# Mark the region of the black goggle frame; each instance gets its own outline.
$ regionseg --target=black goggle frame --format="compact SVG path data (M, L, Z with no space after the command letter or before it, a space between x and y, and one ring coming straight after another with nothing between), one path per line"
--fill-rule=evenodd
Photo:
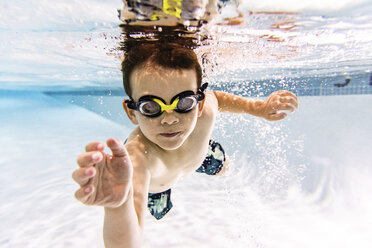
M154 99L158 99L166 105L166 104L165 100L159 97L151 95L147 95L139 98L138 102L135 102L133 99L127 100L125 102L129 108L140 112L147 117L151 118L160 116L164 111L159 110L159 112L152 114L147 114L141 111L141 104L150 101L154 102ZM208 83L204 83L198 90L196 94L192 91L185 91L178 94L171 99L170 103L172 106L173 102L177 99L180 99L191 96L194 97L197 102L201 101L205 98L205 94L204 92L208 85ZM174 110L179 113L186 113L192 110L196 105L191 108L186 110L175 108Z

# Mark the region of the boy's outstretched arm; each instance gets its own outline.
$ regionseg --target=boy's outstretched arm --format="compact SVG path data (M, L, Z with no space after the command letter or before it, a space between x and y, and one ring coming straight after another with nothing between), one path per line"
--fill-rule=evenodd
M107 144L112 151L112 155L108 155L103 152L104 148L104 144L100 142L95 142L91 143L86 146L86 152L80 155L77 160L79 167L72 175L74 180L80 185L80 189L76 191L75 195L78 200L88 205L95 205L105 207L104 231L103 230L105 247L109 248L114 247L141 247L143 230L145 209L147 205L147 198L148 186L150 178L148 171L142 166L137 166L141 161L141 157L131 156L130 158L126 149L120 140L108 139Z
M148 193L150 178L150 174L144 165L146 159L143 152L139 151L138 146L133 146L128 147L128 153L131 154L131 160L133 168L133 194L128 195L130 198L121 206L118 208L105 207L104 229L103 233L106 248L114 247L123 248L131 247L140 248L142 243L145 218L145 213L147 209Z
M259 117L265 118L266 120L273 121L280 120L286 117L286 113L281 111L288 111L292 112L298 108L298 100L296 96L292 93L288 91L282 90L274 92L267 97L264 101L251 99L242 97L232 94L224 92L219 91L215 91L214 94L218 101L218 105L219 111L223 112L238 113L247 113Z

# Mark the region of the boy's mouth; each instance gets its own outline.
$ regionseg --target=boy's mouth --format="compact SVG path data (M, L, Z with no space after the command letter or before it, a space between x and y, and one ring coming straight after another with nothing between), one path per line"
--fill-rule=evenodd
M182 132L174 132L172 133L160 133L161 136L169 138L174 137L180 134Z

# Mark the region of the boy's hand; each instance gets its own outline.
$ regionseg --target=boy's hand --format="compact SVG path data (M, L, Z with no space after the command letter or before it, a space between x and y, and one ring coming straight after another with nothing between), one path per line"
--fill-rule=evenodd
M288 115L282 111L288 111L292 112L296 109L298 108L298 98L292 93L288 91L283 90L274 92L268 96L266 100L259 106L259 115L267 120L271 121L275 121L283 119Z
M88 205L96 205L115 208L121 206L132 192L132 181L133 169L132 164L126 149L122 141L115 139L107 139L107 146L112 150L112 155L106 154L103 151L105 146L104 143L98 142L89 143L86 147L86 152L80 155L77 160L80 169L75 170L72 175L73 179L80 185L80 189L76 191L75 196L78 200Z

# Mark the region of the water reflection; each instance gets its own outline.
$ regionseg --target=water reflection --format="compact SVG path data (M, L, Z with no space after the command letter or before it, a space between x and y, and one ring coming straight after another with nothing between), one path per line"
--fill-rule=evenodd
M150 25L173 26L180 24L187 26L200 26L200 23L207 22L213 19L218 14L218 1L216 0L203 1L193 0L140 0L136 1L132 0L123 0L124 6L119 12L119 16L122 21L128 24L141 25Z

